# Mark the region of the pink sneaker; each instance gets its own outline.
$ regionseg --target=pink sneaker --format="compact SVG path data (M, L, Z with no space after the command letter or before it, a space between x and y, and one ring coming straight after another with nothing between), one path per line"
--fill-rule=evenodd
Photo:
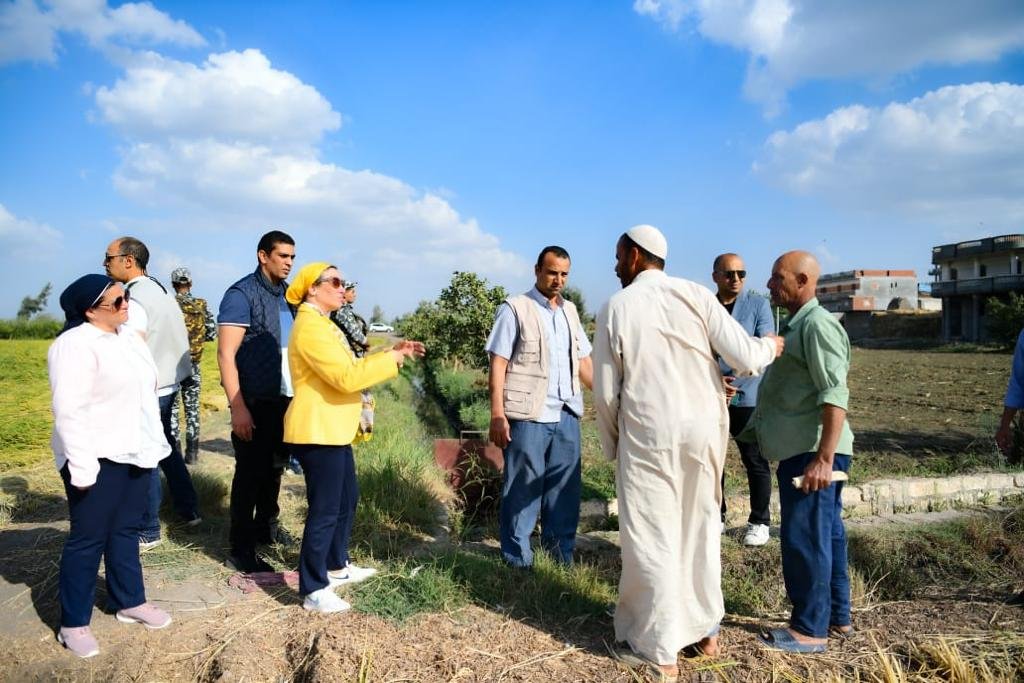
M83 658L87 658L95 656L99 654L99 650L98 643L92 634L89 626L82 627L61 627L57 634L57 640L76 656Z
M116 619L123 623L141 623L147 628L153 630L164 628L172 623L172 619L170 614L152 604L147 602L135 607L121 610L116 613Z

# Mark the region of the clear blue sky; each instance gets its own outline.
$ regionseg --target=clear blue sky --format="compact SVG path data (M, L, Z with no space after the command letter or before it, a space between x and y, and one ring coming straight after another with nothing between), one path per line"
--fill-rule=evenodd
M545 244L562 244L574 257L571 278L595 309L619 286L612 273L614 240L634 223L653 223L669 236L668 272L710 284L710 261L721 251L738 251L748 263L749 285L762 290L773 258L792 247L813 250L827 272L855 268L914 268L925 281L933 244L1024 230L1024 4L1016 0L865 2L625 0L618 2L339 2L305 3L198 2L106 3L100 0L0 0L0 232L8 246L0 296L0 316L13 316L22 297L53 281L55 294L81 273L98 271L106 243L123 233L138 236L152 248L151 273L165 281L176 264L192 267L198 293L216 304L227 285L254 267L257 237L274 226L295 236L300 263L328 259L361 284L359 309L380 304L391 318L436 295L454 270L472 270L515 291L529 287L535 254Z

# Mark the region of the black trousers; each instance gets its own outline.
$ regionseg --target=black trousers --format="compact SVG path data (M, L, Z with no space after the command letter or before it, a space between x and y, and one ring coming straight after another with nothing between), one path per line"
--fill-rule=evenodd
M747 523L770 525L770 513L769 509L772 486L772 473L768 462L761 453L757 443L736 442L747 475L750 497L750 513ZM730 434L735 438L744 428L754 412L754 407L729 406ZM722 495L721 514L724 522L726 514L725 487L725 474L723 470L722 483Z
M279 513L278 499L283 465L287 462L288 451L283 442L283 420L290 398L282 397L275 399L257 400L247 404L254 426L252 441L243 441L232 432L231 438L235 454L235 467L230 496L230 518L229 541L232 554L253 552L257 543L270 541L272 527L276 525Z

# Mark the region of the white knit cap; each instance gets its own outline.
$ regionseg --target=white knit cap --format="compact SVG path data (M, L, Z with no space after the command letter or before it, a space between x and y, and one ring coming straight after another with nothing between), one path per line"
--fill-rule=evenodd
M632 227L625 234L636 244L641 247L652 255L663 259L667 258L668 247L666 239L659 229L650 225L643 224Z

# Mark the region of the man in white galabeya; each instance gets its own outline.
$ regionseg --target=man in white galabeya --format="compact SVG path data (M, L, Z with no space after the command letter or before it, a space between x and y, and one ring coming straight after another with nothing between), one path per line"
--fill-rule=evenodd
M704 655L718 654L718 628L725 611L721 589L720 532L720 483L728 436L728 418L724 388L715 354L722 357L738 376L760 373L783 351L779 337L751 338L706 287L663 273L669 245L659 229L641 224L621 235L616 246L616 274L624 288L610 298L598 315L594 346L594 403L605 456L617 460L617 488L622 557L622 571L614 620L616 640L628 645L617 652L624 662L648 668L665 681L678 677L678 652L689 645Z

